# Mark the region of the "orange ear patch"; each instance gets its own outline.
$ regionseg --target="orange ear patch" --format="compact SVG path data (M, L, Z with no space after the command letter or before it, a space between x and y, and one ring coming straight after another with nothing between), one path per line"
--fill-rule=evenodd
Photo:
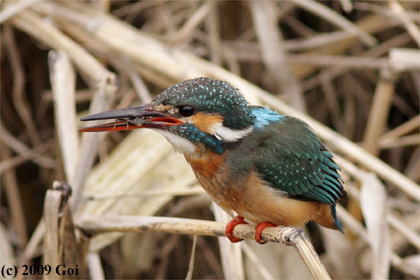
M217 114L212 114L208 113L198 112L196 115L191 118L191 120L200 130L209 134L213 135L218 127L222 125L223 119L223 117Z

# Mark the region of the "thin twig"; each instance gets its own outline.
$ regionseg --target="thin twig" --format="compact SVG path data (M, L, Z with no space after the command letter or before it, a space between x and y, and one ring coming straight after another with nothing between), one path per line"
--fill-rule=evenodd
M219 24L220 16L218 10L214 8L210 11L209 15L205 20L205 26L208 31L208 42L210 53L210 61L218 65L222 65L222 50L220 34L221 30L220 29L220 22Z
M394 71L400 73L408 71L418 71L420 67L420 50L416 49L402 48L394 48L389 51L390 65Z
M410 18L406 13L405 9L404 9L400 3L393 0L388 1L391 10L400 21L402 21L407 31L411 36L416 43L420 46L420 31L418 27Z
M26 230L26 226L27 226L24 213L24 207L22 203L20 191L18 185L17 175L15 169L10 169L3 174L4 186L7 201L9 206L12 224L17 234L18 240L18 248L23 249L26 245L28 240L28 236ZM4 143L0 143L2 160L4 160L11 157L11 151Z
M420 246L420 243L414 243L420 240L420 236L416 233L415 229L412 229L405 226L398 227L397 224L403 225L401 221L390 211L385 212L385 218L389 225L390 225L397 229L397 231L401 231L401 234L405 237L407 241L411 243L416 247ZM369 173L357 167L353 164L341 157L335 156L336 162L347 172L353 177L362 182L369 176ZM352 195L350 196L358 202L355 203L358 203L360 199L360 194L359 190L355 187L351 187L351 185L347 185L346 191Z
M34 147L37 143L38 138L39 140L39 135L36 129L36 126L32 116L32 110L28 99L25 93L25 84L30 81L31 77L26 74L21 61L19 50L14 38L14 34L9 22L4 25L4 34L5 44L11 67L13 74L13 90L12 95L15 108L19 116L23 122L27 131L28 136L31 141Z
M352 3L351 0L339 0L344 11L348 12L347 13L351 12L354 8Z
M338 132L342 133L344 131L345 127L342 120L341 115L339 103L338 96L333 86L331 77L328 75L328 71L325 71L320 74L321 85L325 96L326 103L331 113L333 122L338 131Z
M24 264L28 263L29 260L36 257L40 247L44 233L45 228L44 221L45 220L41 219L29 240L25 249L21 255L20 258L20 263Z
M34 163L38 164L43 167L48 168L56 168L56 162L55 160L37 153L36 151L42 152L45 150L41 148L32 150L19 140L13 136L5 129L0 120L0 137L3 142L14 151L19 154L23 156L29 156ZM27 154L35 153L33 158ZM38 143L43 145L43 142ZM43 139L38 139L41 140Z
M227 238L218 238L218 240L222 266L224 275L228 279L237 279L241 280L245 279L245 270L242 253L241 245L230 242ZM223 210L212 200L211 206L216 222L228 223L234 216L234 214L232 211L227 212Z
M114 15L120 17L127 15L138 13L145 9L156 6L161 4L161 2L159 1L147 1L143 2L138 2L130 4L125 5L118 9L113 10L112 13Z
M380 2L377 2L373 1L369 3L367 2L354 2L354 5L357 10L374 12L374 13L378 14L382 14L388 17L396 18L396 17L395 13L388 8L384 5L383 4L382 6ZM418 11L410 10L406 10L404 15L408 16L411 20L419 22L420 20L420 15Z
M269 271L266 267L264 263L260 263L262 262L258 259L258 257L253 250L248 244L244 242L244 243L241 244L242 249L248 258L257 268L263 278L263 279L270 280L274 280L275 278L271 275Z
M11 20L14 25L19 28L48 45L54 48L63 50L67 53L78 68L90 77L93 81L98 82L105 78L103 77L111 74L111 72L109 71L84 49L69 38L52 25L48 24L39 16L29 11L23 11ZM72 15L70 10L60 10L62 14ZM45 8L45 3L38 3L39 8ZM55 14L59 16L61 14Z
M315 36L316 36L317 33L311 28L307 26L300 21L294 17L289 15L285 15L287 16L284 16L284 22L290 26L292 28L299 34L306 38L311 38ZM282 44L285 45L285 44L286 43Z
M89 273L91 277L91 279L96 279L100 280L105 279L104 270L101 263L100 257L98 252L91 252L93 253L88 253L87 258L88 265L89 269Z
M42 0L27 0L25 1L20 1L16 4L7 6L4 10L0 12L0 23L2 23L20 12L25 9L29 8L29 7Z
M357 35L363 42L369 46L376 45L377 41L373 36L366 32L361 29L334 11L319 3L311 0L307 1L305 0L293 0L293 2L300 6L300 7L320 16L325 20L330 22L344 29Z
M194 34L194 32L197 28L197 27L213 9L217 6L217 2L210 1L208 2L204 2L193 14L189 16L188 20L177 32L170 40L169 45L175 45L181 43L186 44Z
M387 68L383 68L380 73L381 77L375 90L375 93L373 99L372 107L370 111L363 141L363 145L365 149L373 155L377 156L379 152L378 140L385 130L387 121L389 117L388 114L391 108L395 85L391 81L392 73Z
M385 133L381 136L380 141L385 141L386 139L390 139L400 137L409 133L415 129L419 128L420 126L420 115L417 115L417 116L404 123L397 127Z
M337 206L337 212L338 216L340 219L353 233L358 235L366 244L370 244L371 241L364 226L346 211L342 206L338 205ZM391 255L391 261L394 266L399 266L401 258L394 252L392 252Z
M369 68L374 69L381 68L385 67L389 65L389 59L383 58L358 57L354 56L350 57L341 56L319 55L302 55L290 55L289 58L290 63L311 64L322 66L338 66L352 68Z
M0 161L0 174L8 170L16 167L24 163L29 160L31 160L35 161L34 158L43 153L49 148L45 146L41 146L36 148L25 153L23 153L15 157ZM49 168L53 168L52 166Z
M393 215L387 215L386 219L391 226L397 231L401 233L406 239L410 241L410 243L414 246L419 250L420 250L420 235L410 228L402 221Z
M196 248L197 240L198 236L196 235L193 236L193 241L192 250L190 258L189 266L187 275L185 279L188 280L192 280L193 272L195 257Z
M183 189L155 189L143 190L140 192L131 192L119 193L106 194L108 193L102 194L94 194L87 197L91 200L113 199L120 198L131 198L134 196L144 196L163 195L186 196L192 195L205 194L204 189L200 186L196 186L191 188Z
M307 236L304 234L302 230L298 230L293 228L283 228L276 237L283 239L282 243L289 246L293 246L297 251L299 255L305 262L311 273L315 279L324 279L326 280L331 279L323 264L320 261L314 249Z
M379 140L379 147L382 149L386 149L399 147L408 146L419 146L420 144L420 134L416 134L408 136L392 139Z
M375 47L368 50L360 55L362 57L367 56L371 57L372 56L376 57L387 54L391 48L399 47L411 41L411 37L406 34L402 34L388 40L381 44ZM350 69L344 67L338 66L334 66L330 69L324 70L322 74L327 75L332 79L334 79L348 71ZM319 75L314 77L306 82L302 84L302 88L306 91L310 90L319 85L322 81Z
M253 19L264 63L277 82L282 91L288 98L289 103L302 112L306 112L306 108L303 96L295 78L293 76L290 70L287 54L283 47L283 39L279 30L275 12L276 8L275 2L263 1L252 1L251 5L253 9Z
M121 66L120 70L124 69L125 71L128 75L134 88L135 88L135 91L140 99L143 103L147 103L151 101L152 97L143 80L140 75L136 72L132 62L127 56L122 55L121 58L121 62L117 61L117 59L115 59L114 64Z

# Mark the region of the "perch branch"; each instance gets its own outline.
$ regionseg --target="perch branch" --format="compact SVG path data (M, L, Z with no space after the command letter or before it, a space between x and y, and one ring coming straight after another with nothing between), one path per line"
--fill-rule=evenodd
M108 232L163 232L181 234L189 234L211 236L225 236L225 223L200 220L164 217L156 217L144 216L145 217L134 216L103 215L104 216L85 216L80 219L78 225L86 234L90 235ZM293 228L265 228L260 238L264 241L279 243L294 247L311 272L315 279L330 279L330 276L323 265L309 240L302 230ZM255 239L255 228L249 225L240 224L235 227L233 231L233 235L238 238L247 239Z

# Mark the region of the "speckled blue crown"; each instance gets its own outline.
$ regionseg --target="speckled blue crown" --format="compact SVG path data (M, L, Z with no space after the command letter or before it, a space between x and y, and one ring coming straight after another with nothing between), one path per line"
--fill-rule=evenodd
M153 105L163 104L164 105L170 105L177 107L184 105L191 105L198 111L204 111L210 113L218 113L224 117L223 125L230 128L237 129L243 129L253 124L255 116L252 113L247 102L237 89L226 82L221 81L210 78L204 77L184 81L173 86L167 89L158 96L152 102Z

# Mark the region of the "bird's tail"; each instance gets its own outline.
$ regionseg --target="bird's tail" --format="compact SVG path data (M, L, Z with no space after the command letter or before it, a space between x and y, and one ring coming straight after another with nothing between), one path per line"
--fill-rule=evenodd
M314 221L321 225L328 228L333 229L339 230L344 234L343 228L337 218L336 211L336 205L328 205L324 204L320 207L322 207L320 215Z
M331 206L331 214L333 217L335 223L338 229L344 234L344 231L341 225L341 224L337 218L336 211L336 204L332 205Z

